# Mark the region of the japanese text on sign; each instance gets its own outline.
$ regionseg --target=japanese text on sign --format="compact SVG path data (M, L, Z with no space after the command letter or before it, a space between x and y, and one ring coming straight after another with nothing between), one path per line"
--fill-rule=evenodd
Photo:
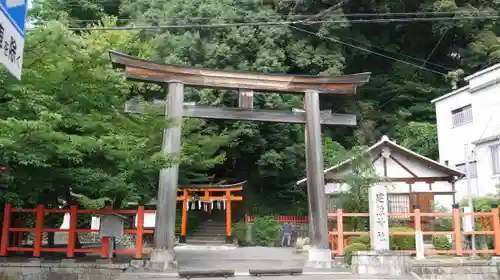
M7 14L4 7L0 15L0 63L15 77L20 80L21 76L22 68L23 57L24 41L24 36L23 29L21 30L13 24L12 16ZM23 9L21 6L19 9Z
M5 38L4 33L5 33L5 29L2 23L0 23L0 48L3 48L4 52L3 53L6 58L12 63L15 63L19 68L19 63L20 57L17 53L17 45L16 41L13 36L9 36L9 38Z
M387 196L387 191L385 186L374 186L370 188L370 229L372 241L372 246L374 250L385 250L389 249L389 234Z

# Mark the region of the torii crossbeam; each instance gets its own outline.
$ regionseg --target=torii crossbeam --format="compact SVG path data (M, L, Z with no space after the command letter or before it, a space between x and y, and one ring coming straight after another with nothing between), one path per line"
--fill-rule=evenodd
M263 109L257 110L245 108L220 108L208 106L200 106L190 103L184 103L183 110L183 117L210 119L241 120L286 123L299 124L306 124L306 118L305 110L300 109L282 110L269 110ZM138 102L132 99L127 101L125 105L125 112L138 114L142 113L151 112L163 116L165 115L164 102L156 102L152 105L145 103ZM321 124L330 125L335 125L352 126L356 125L356 116L349 114L334 114L326 110L320 112L321 120Z
M331 254L329 248L326 201L324 190L323 159L321 132L321 123L340 125L355 125L355 117L351 115L339 115L320 111L319 94L354 94L357 87L369 81L370 73L364 73L334 77L306 75L283 75L251 73L207 69L165 64L144 60L121 53L112 51L110 55L114 67L125 68L126 79L168 85L164 113L173 123L166 132L161 150L166 154L179 155L181 146L181 120L183 116L190 117L223 119L265 121L291 123L306 123L306 146L308 199L310 218L311 248L309 252L309 265L325 267L331 266ZM154 250L149 264L156 268L168 269L173 266L174 253L176 193L178 180L178 165L174 165L160 171L158 194ZM184 85L200 87L235 89L239 91L239 108L218 108L184 105ZM304 104L305 111L289 111L253 110L253 91L266 92L305 93Z

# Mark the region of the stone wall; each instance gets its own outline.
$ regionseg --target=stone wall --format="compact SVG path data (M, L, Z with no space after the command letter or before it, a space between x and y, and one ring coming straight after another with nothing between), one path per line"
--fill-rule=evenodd
M128 268L128 264L106 264L90 263L56 262L24 261L20 262L10 261L8 262L0 262L0 279L11 280L95 280L115 280Z
M423 280L500 280L500 261L496 259L490 260L473 259L443 256L438 258L430 257L426 259L420 260L411 259L409 255L402 252L392 251L379 252L369 251L353 252L352 263L352 272L361 275L385 275L400 276L405 275L412 276L416 279Z
M352 254L352 269L354 273L362 275L388 275L399 276L409 274L411 265L411 258L409 253L398 251L359 251Z
M500 279L500 262L487 260L472 260L454 259L456 260L440 261L417 261L412 264L411 271L423 280L495 280Z

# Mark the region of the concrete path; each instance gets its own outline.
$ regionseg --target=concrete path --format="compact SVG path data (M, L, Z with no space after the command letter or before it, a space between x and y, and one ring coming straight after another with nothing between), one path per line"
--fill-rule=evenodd
M331 274L329 275L308 275L286 276L264 276L256 277L240 275L236 275L235 277L225 278L189 278L192 279L201 279L226 280L230 279L239 280L352 280L356 279L363 280L416 280L416 278L410 276L406 277L393 278L395 277L381 277L377 276L367 277L362 277L357 275L347 274ZM138 275L134 276L130 275L120 277L120 280L153 280L151 279L160 280L175 279L179 279L175 273L175 275L144 275L140 276Z
M255 247L254 247L244 247L235 249L223 250L176 250L176 258L179 269L187 269L191 268L202 269L233 269L237 272L247 272L252 268L268 268L303 267L306 260L306 256L302 254L296 254L292 248Z
M269 276L253 277L248 274L249 269L282 268L294 268L303 267L306 261L307 255L296 253L293 248L252 247L232 248L221 248L218 250L213 248L193 247L186 247L182 248L178 247L176 250L176 259L178 263L179 270L192 269L232 269L236 271L236 276L230 279L241 280L266 280L270 279L277 280L327 280L331 279L342 280L358 279L375 280L393 279L408 280L416 279L412 277L403 278L379 277L362 277L352 274L349 268L339 268L324 270L319 270L304 268L302 275L292 276ZM135 271L134 273L123 273L119 280L140 280L153 279L157 280L168 279L179 279L176 270L169 273L154 273L142 271ZM216 280L229 278L209 278Z

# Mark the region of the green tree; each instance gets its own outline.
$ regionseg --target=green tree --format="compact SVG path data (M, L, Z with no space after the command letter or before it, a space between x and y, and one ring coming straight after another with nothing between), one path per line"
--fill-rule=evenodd
M324 136L349 150L360 145L371 145L383 135L389 136L405 146L433 159L437 158L437 142L435 138L435 117L433 106L429 101L464 83L463 76L498 62L498 25L496 20L482 18L471 20L416 20L362 23L353 21L362 18L357 13L371 13L370 19L393 18L397 16L381 16L385 13L428 13L397 17L408 18L455 16L479 17L485 14L498 15L500 8L496 1L447 0L357 1L330 2L320 1L274 1L208 0L186 1L161 0L157 1L81 1L77 6L73 0L35 0L33 15L36 25L43 27L47 20L60 20L72 26L82 26L98 20L107 25L106 16L113 15L122 18L113 24L140 26L210 24L294 20L298 21L295 26L314 33L308 34L285 26L252 26L205 28L163 28L142 30L135 35L133 42L118 37L132 32L93 32L92 36L111 36L116 50L163 62L221 69L302 74L337 74L371 71L372 80L359 89L358 95L348 98L322 97L322 109L332 109L337 112L357 114L359 125L355 128L323 127ZM305 175L303 127L295 125L221 121L203 121L200 129L184 135L187 150L207 151L217 160L207 159L203 165L186 155L183 160L180 181L201 180L209 170L220 176L249 179L250 183L245 190L245 197L256 196L254 200L262 204L262 198L272 198L279 203L265 202L270 205L282 204L287 207L295 201L304 201L305 194L302 188L293 187L293 182ZM235 91L187 88L187 99L208 105L221 106L233 106L237 103ZM302 106L301 95L256 94L255 106L259 108L287 109ZM156 87L129 83L123 84L129 96L142 95L145 99L163 97L163 90ZM299 21L315 14L314 20L345 19L345 23L312 24ZM194 140L201 131L208 140L215 135L223 138L217 141ZM325 160L336 158L329 149L325 143ZM199 143L217 143L204 150ZM155 136L158 150L161 134L157 133ZM86 31L78 31L82 38L86 38ZM106 56L106 50L101 48L101 56ZM105 47L112 47L108 44L100 43Z
M160 150L163 129L168 125L163 119L149 114L130 116L122 112L126 97L141 91L141 87L125 81L121 73L111 68L107 51L111 49L119 49L140 56L147 56L148 44L140 42L136 34L132 32L111 31L78 35L67 30L61 23L51 22L29 34L26 46L25 66L22 85L15 83L6 72L0 74L5 89L1 94L4 101L0 114L1 130L0 142L2 164L9 166L9 173L4 175L8 182L2 198L27 207L37 203L49 203L56 207L59 200L72 201L71 192L93 199L106 197L112 200L117 208L125 202L150 200L156 194L158 172L161 167L166 167L172 162L170 157L164 157ZM187 183L194 175L204 173L225 158L219 151L219 146L227 143L230 139L227 135L204 130L203 122L191 120L186 121L183 146L184 151L181 164L187 163L189 167L183 170L181 178Z
M399 144L409 149L422 155L430 158L436 160L438 159L438 148L436 144L438 140L437 137L437 129L435 124L424 122L408 122L405 126L401 125L396 132L396 139L400 140Z

